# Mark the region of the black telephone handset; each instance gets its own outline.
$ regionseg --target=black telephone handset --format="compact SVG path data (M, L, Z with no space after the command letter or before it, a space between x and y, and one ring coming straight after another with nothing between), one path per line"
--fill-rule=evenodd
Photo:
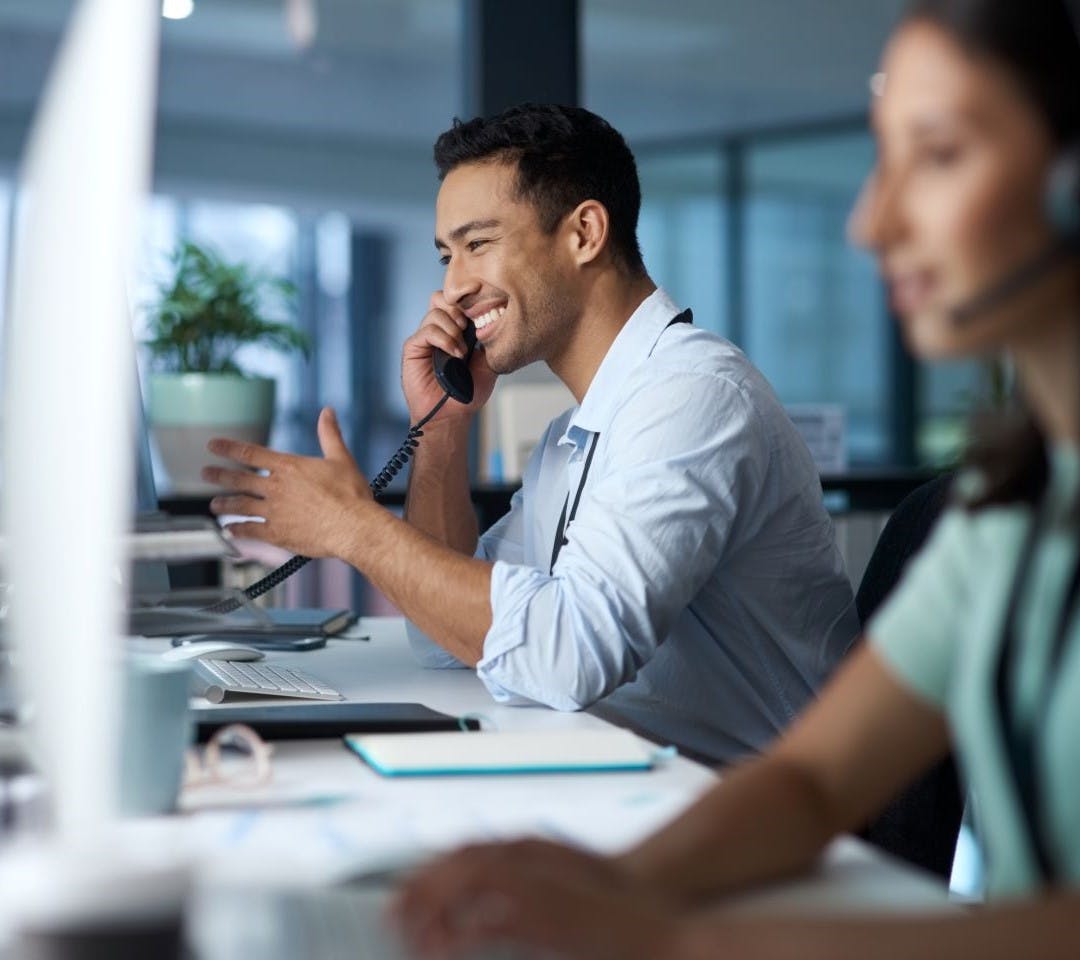
M467 352L466 357L462 359L451 356L436 347L433 352L433 365L435 378L444 391L453 399L465 405L471 404L474 393L474 387L469 365L476 343L476 327L470 320L464 332Z
M410 426L406 439L370 484L373 494L377 497L410 460L423 434L423 428L450 398L466 405L472 402L475 386L468 366L476 344L476 330L471 320L464 331L467 352L465 358L453 357L436 348L433 352L433 369L435 377L445 394L428 414L415 424ZM242 592L248 600L255 599L286 580L309 562L311 558L301 555L296 555ZM205 612L219 614L230 613L242 607L242 600L228 599L206 608Z

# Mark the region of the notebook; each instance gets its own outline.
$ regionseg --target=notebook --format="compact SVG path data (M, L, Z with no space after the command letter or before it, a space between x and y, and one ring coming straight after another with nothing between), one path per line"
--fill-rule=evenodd
M593 731L487 732L479 734L459 733L425 733L401 736L368 735L351 733L345 736L345 743L379 773L386 776L482 775L505 774L624 771L644 771L653 766L659 749L627 731L613 729Z
M250 612L242 610L227 617L225 623L216 625L203 632L212 632L215 637L239 635L255 636L261 633L271 636L286 636L307 637L318 636L329 637L340 633L356 621L357 615L350 610L329 608L266 608L261 611L268 616L271 622L267 624L256 621Z
M363 731L397 736L422 731L459 730L458 718L431 709L418 703L400 702L343 702L345 703L259 704L223 708L211 707L192 710L198 742L205 742L216 729L228 723L244 723L252 727L265 740L334 738L350 732ZM478 721L467 719L462 721L470 730L478 729Z

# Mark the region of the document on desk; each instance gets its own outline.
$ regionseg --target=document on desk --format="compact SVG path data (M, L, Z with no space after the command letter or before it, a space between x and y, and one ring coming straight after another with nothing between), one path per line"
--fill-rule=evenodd
M290 885L336 881L352 877L391 874L462 843L541 836L608 853L620 852L677 815L714 781L704 777L691 789L670 783L663 765L644 773L580 775L541 774L495 777L382 778L357 759L348 757L343 746L329 741L286 741L274 744L274 775L269 783L239 790L239 785L186 791L180 802L185 816L155 819L158 829L176 833L178 841L205 875L220 880ZM486 734L472 733L463 736L480 739ZM656 749L639 740L644 750Z
M379 773L387 777L559 773L587 773L649 770L653 765L658 749L624 729L580 731L523 731L472 733L427 733L411 735L345 735L346 744Z
M648 786L637 779L612 778L606 791L580 780L581 789L566 791L547 778L521 777L512 791L475 790L457 790L447 793L426 787L421 791L385 796L374 794L324 805L252 807L245 809L212 809L164 822L183 835L183 847L207 877L220 881L291 885L338 882L362 876L399 874L434 856L466 843L502 841L537 835L603 853L619 853L680 813L695 799L679 791Z

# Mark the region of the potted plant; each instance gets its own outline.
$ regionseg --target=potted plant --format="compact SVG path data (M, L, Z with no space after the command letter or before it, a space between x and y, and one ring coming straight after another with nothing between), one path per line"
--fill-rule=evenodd
M236 353L242 346L258 344L282 351L308 353L308 337L285 319L292 310L296 291L290 282L253 271L241 263L230 263L210 249L185 240L172 256L173 276L161 285L158 299L149 307L148 322L150 337L144 344L151 356L154 370L148 382L148 412L151 430L174 491L181 493L205 492L208 488L200 479L201 468L212 459L205 445L212 436L225 436L261 444L268 443L274 406L275 384L271 378L247 375L237 364Z

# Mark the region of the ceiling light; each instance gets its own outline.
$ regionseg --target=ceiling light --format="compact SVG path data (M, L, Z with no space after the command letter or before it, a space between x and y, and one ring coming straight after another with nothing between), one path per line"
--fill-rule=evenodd
M318 30L318 20L314 0L285 0L284 12L288 32L295 46L301 50L306 50L312 46Z
M185 19L193 13L194 7L194 0L163 0L162 5L162 16L169 19L180 20Z

